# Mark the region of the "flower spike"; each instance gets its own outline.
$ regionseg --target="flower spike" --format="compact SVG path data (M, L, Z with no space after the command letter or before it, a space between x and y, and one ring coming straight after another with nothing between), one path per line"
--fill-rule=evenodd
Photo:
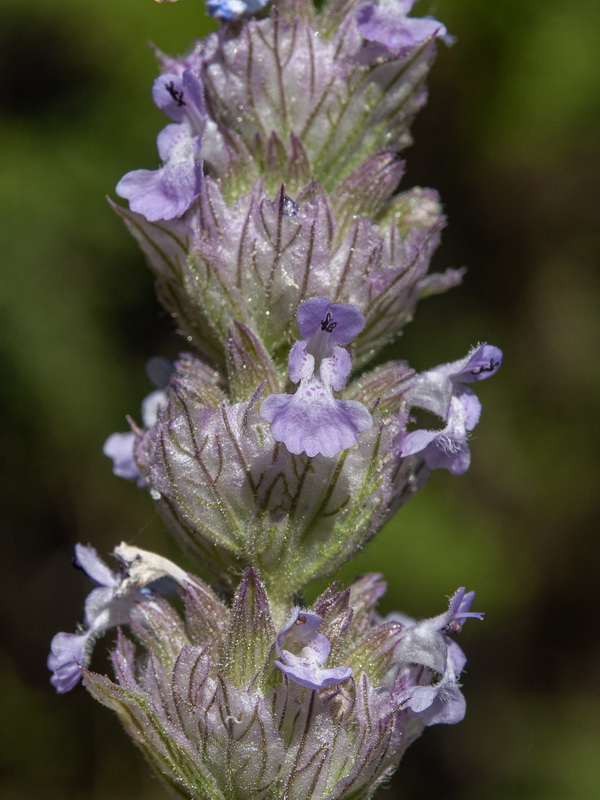
M70 691L80 680L96 699L115 711L168 790L185 800L367 800L399 764L405 750L430 724L459 722L466 710L460 682L467 657L453 639L470 617L474 593L459 589L439 616L419 621L398 613L381 619L375 607L385 588L378 574L362 576L345 589L336 581L308 608L301 593L309 582L327 577L352 558L425 483L433 466L464 473L469 463L468 437L482 410L471 384L495 374L503 359L499 349L483 343L461 359L418 374L403 360L374 365L375 354L399 335L421 299L459 284L464 270L427 273L446 218L435 190L400 186L405 170L399 154L411 143L411 121L427 99L426 79L439 43L453 40L439 20L411 16L414 0L205 0L208 12L220 25L179 58L156 52L162 74L152 83L152 101L168 119L157 137L158 167L124 174L115 189L129 207L114 206L141 247L154 274L160 300L193 352L180 355L174 364L154 359L146 367L155 391L143 400L140 425L109 437L103 446L115 473L146 488L156 510L188 554L214 576L214 587L159 555L122 542L113 552L119 566L112 571L91 547L76 545L76 563L96 585L86 599L82 623L73 633L56 633L47 662L58 693ZM92 650L102 635L116 627L116 642L111 654L114 679L91 671ZM412 408L433 412L440 430L412 429Z

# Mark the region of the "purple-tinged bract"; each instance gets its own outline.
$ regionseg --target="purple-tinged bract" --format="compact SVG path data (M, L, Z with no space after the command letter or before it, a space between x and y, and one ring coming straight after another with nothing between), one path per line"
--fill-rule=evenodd
M367 543L387 518L421 487L424 475L419 459L399 459L398 455L407 420L404 398L414 380L414 373L402 362L391 362L351 383L344 391L344 401L377 408L372 426L360 435L357 445L330 458L295 455L272 438L270 424L260 417L261 389L244 402L231 402L210 380L215 373L198 359L189 356L176 362L176 373L171 382L168 404L156 424L136 436L135 457L158 511L188 552L226 583L251 565L262 577L270 592L288 599L296 589L312 579L327 576ZM232 336L229 365L233 375L252 377L260 372L265 355L256 336L240 325ZM278 374L266 359L262 378L273 389L280 389ZM343 346L332 345L347 356Z

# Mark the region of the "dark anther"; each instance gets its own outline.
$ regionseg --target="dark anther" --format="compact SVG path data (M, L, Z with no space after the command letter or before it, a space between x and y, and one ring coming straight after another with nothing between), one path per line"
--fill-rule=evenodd
M491 372L497 369L499 362L491 359L488 364L483 365L479 367L472 369L471 372L472 375L478 375L484 372Z
M321 321L321 329L326 332L331 333L336 326L338 322L331 321L331 314L328 312L325 319Z
M166 88L169 93L178 106L182 106L186 104L183 98L184 94L183 90L177 90L174 85L174 81L170 81L166 86Z
M462 624L461 624L455 620L451 620L442 630L446 633L459 633L462 629Z

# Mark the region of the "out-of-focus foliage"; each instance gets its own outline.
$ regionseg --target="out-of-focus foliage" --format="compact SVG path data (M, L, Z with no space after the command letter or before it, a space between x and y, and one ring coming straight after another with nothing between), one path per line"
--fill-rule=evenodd
M595 1L440 0L428 8L459 40L451 50L442 49L432 75L430 103L416 123L405 182L439 188L450 220L435 266L469 266L464 287L425 303L393 351L420 369L459 357L480 337L505 350L505 365L495 381L481 388L484 413L472 445L473 467L462 479L436 472L428 485L344 572L384 571L390 585L386 604L419 616L437 611L441 597L463 584L478 591L477 608L488 611L485 623L469 625L460 642L470 657L464 683L470 711L459 729L435 729L413 746L388 791L388 798L466 800L591 800L600 794L600 711L597 583L600 579L598 466L600 393L600 286L597 214L600 185L598 32ZM126 429L125 414L138 415L140 401L149 388L142 366L153 353L170 356L185 346L158 305L142 257L103 198L126 170L156 165L154 137L165 122L149 97L156 66L144 42L151 38L165 51L179 52L210 27L200 0L158 5L148 0L2 0L0 39L1 244L0 361L3 377L1 450L4 569L0 597L2 687L0 761L3 798L159 799L162 793L114 719L80 690L64 698L53 695L44 663L50 638L58 630L72 630L87 585L68 565L75 540L108 552L121 538L179 560L142 491L112 476L100 446L109 432Z

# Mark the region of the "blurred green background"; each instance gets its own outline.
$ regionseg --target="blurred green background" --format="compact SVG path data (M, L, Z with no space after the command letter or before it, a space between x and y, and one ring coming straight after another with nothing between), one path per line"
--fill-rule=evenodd
M397 608L418 616L438 613L457 586L475 587L486 621L469 624L459 640L470 657L464 680L469 712L461 726L432 728L413 746L385 794L391 800L594 800L600 796L599 516L600 300L598 217L600 178L598 1L440 0L417 11L434 13L459 40L451 50L442 47L430 83L430 102L415 125L405 184L439 188L450 220L434 267L469 266L463 288L425 302L393 352L421 369L462 356L471 344L484 339L504 348L505 364L496 378L477 387L485 409L472 443L473 467L462 479L440 472L343 574L383 570L390 585L382 611ZM121 539L180 558L142 491L114 477L100 447L109 432L126 429L125 414L137 415L148 386L142 366L154 353L172 357L182 345L154 298L151 279L133 242L104 200L124 172L156 163L154 137L165 121L149 99L156 67L144 42L151 39L167 52L181 52L210 26L200 0L160 6L148 0L1 0L0 50L1 250L0 337L2 429L1 458L3 566L0 588L0 788L4 800L76 798L83 800L160 799L164 794L111 715L80 690L58 698L49 685L45 661L52 634L73 628L89 585L68 563L76 540L108 552Z

